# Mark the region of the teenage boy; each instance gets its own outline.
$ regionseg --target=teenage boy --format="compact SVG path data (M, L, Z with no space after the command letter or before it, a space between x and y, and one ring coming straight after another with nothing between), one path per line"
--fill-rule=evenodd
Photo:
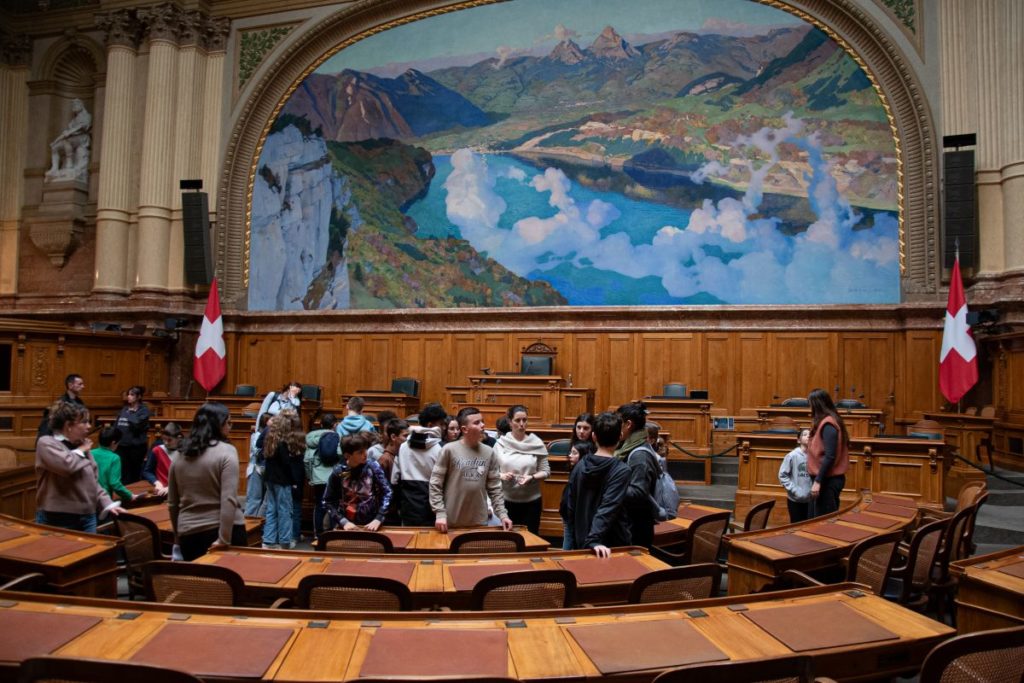
M431 526L436 518L431 507L429 492L429 483L432 471L441 451L442 430L447 418L444 406L435 402L424 406L419 415L419 425L411 427L408 440L400 446L391 470L391 483L395 498L392 505L397 504L403 526Z
M512 530L513 524L505 509L497 460L491 448L482 442L485 436L484 419L476 407L466 407L459 411L457 418L461 432L461 438L444 446L433 468L429 483L430 504L435 514L435 529L446 534L449 528L485 525L488 519L487 499L490 499L494 513L505 530Z
M596 453L581 460L573 469L567 486L566 519L571 525L576 549L593 549L597 557L610 557L612 547L631 545L630 529L624 506L625 498L631 475L630 467L613 455L621 435L622 419L616 413L604 412L594 418L593 434L597 447Z

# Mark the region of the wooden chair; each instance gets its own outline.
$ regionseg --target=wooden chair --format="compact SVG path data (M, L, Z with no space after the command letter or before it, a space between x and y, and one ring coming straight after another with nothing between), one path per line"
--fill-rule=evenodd
M731 513L727 511L710 514L693 521L687 531L683 541L665 547L653 546L650 551L653 556L673 566L717 562L722 538L726 530Z
M975 406L968 406L963 411L965 415L974 416L978 414L978 408Z
M16 451L8 447L0 447L0 469L9 469L17 467L18 463L18 460Z
M123 512L114 518L115 533L124 540L123 552L129 593L129 599L135 599L136 595L145 595L146 591L143 567L153 560L170 560L170 557L163 555L159 528L155 522L143 516Z
M638 577L631 586L628 598L628 603L645 603L703 599L717 596L721 575L721 568L715 563L703 563L685 566L673 567L651 572Z
M938 619L943 622L947 608L955 623L956 616L954 602L959 580L949 572L950 563L969 557L973 552L972 543L974 520L980 507L987 498L987 492L978 502L955 513L944 534L932 570L932 580L928 590L930 603L935 607Z
M261 404L260 402L252 402L247 404L243 407L241 412L244 417L257 417Z
M1024 626L979 632L954 637L939 644L928 654L922 666L919 678L919 683L958 683L962 682L1007 683L1018 683L1024 679Z
M568 456L570 452L572 443L571 439L558 439L550 441L547 445L548 455L564 456Z
M992 417L994 418L996 414L994 406L990 405L986 405L981 408L979 412L979 417Z
M757 682L788 683L810 683L814 682L812 658L806 655L794 655L785 657L757 659L738 662L725 662L709 664L701 664L677 668L663 672L654 679L654 683L753 683Z
M474 586L471 597L471 609L479 610L561 609L575 602L576 582L575 576L572 572L562 569L547 569L543 570L511 572L489 576L482 579Z
M353 611L409 611L412 607L412 595L408 586L394 579L380 577L354 576L335 574L314 574L303 577L298 586L295 604L300 609Z
M257 392L257 388L255 385L243 384L235 385L234 395L242 397L255 397Z
M495 530L464 532L451 539L449 553L485 553L489 554L500 553L525 552L525 541L519 533L511 531Z
M942 440L945 436L941 425L937 422L932 420L923 419L916 422L908 428L908 436L915 438L919 438L937 440Z
M67 657L45 656L26 659L18 666L16 683L53 683L59 681L71 683L109 683L113 681L159 683L200 683L200 679L187 672L130 662Z
M903 534L901 530L868 538L858 543L852 548L849 556L843 560L846 567L845 581L859 583L867 587L875 594L882 595L890 580L898 555L897 549ZM786 570L773 586L777 588L788 588L808 586L820 586L825 584L805 573L798 570Z
M323 551L372 554L391 553L395 550L391 539L383 533L376 532L355 530L351 531L335 530L322 533L317 539L316 550Z
M789 397L791 398L784 399L781 404L784 407L809 407L809 400L805 397Z
M799 427L796 421L791 416L776 416L770 419L767 426L767 431L777 433L799 433Z
M915 532L911 540L904 564L893 569L891 574L892 580L883 594L886 598L896 601L905 606L913 608L922 608L927 602L927 595L932 581L932 568L950 520L936 520L921 527Z
M749 509L741 526L734 521L731 525L734 531L748 531L761 530L765 529L775 504L775 499L770 499L755 505Z
M158 560L145 564L144 571L147 600L161 603L224 606L233 606L239 603L245 592L244 582L240 575L225 567L187 562L173 562Z

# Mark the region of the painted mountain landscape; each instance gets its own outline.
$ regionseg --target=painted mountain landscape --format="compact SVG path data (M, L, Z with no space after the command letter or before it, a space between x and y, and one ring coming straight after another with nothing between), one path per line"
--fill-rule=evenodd
M333 55L294 89L265 142L254 180L249 300L250 310L453 307L851 303L886 303L899 301L897 155L888 119L871 81L850 56L820 30L786 13L746 0L635 0L517 0L425 18L365 39Z

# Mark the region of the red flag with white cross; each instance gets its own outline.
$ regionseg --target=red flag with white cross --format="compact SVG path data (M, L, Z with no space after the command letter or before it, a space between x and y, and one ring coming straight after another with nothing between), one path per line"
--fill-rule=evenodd
M957 403L978 380L977 357L976 345L967 322L968 307L965 298L959 265L959 259L957 255L953 268L950 285L940 357L939 382L941 393L951 403Z
M217 279L213 278L196 347L193 374L196 381L209 393L226 375L226 349L223 337L223 323L219 300Z

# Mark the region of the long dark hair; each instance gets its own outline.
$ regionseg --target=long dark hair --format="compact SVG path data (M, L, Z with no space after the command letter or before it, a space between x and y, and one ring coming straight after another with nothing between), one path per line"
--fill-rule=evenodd
M646 405L640 400L624 404L618 408L617 412L624 422L628 420L632 425L632 429L631 434L636 432L645 430L646 420Z
M808 400L812 416L811 438L816 434L821 423L826 417L833 417L840 430L841 441L844 445L849 446L849 437L847 429L843 420L838 413L829 393L825 389L816 388L810 393Z
M196 411L188 437L183 440L180 451L187 457L196 457L200 455L210 446L218 442L228 441L224 428L230 416L228 408L223 404L216 402L206 402Z

